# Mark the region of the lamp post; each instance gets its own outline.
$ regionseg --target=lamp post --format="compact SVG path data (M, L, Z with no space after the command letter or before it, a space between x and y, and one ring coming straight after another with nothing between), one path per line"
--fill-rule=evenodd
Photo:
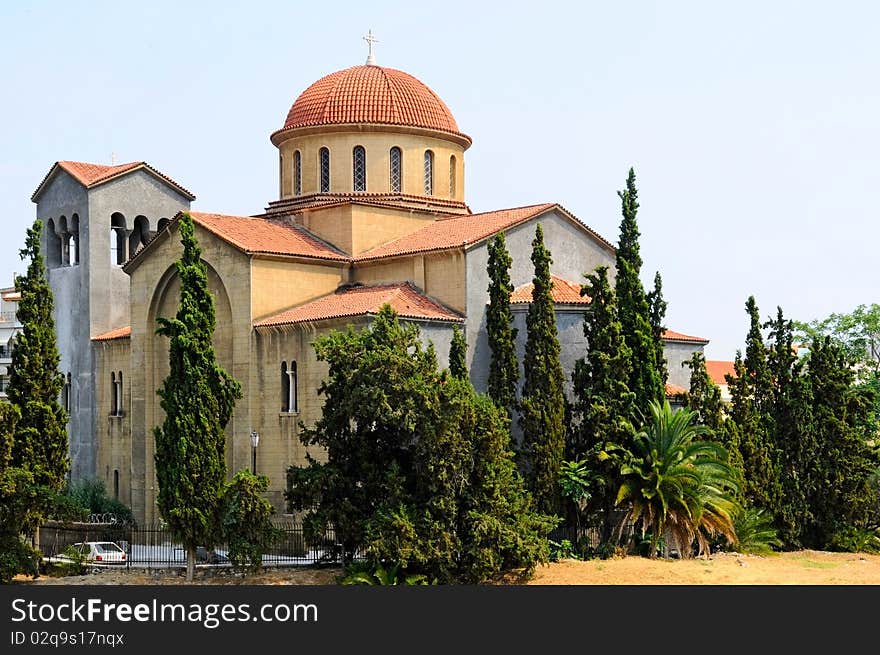
M250 436L251 443L252 447L252 472L255 476L256 472L256 454L260 436L257 431L252 429Z

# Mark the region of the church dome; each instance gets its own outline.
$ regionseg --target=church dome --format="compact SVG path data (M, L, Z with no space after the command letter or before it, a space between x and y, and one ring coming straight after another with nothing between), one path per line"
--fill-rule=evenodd
M411 75L399 70L372 65L362 65L341 70L323 77L304 90L290 108L283 128L275 134L306 127L359 123L381 124L420 128L450 133L471 140L459 132L458 126L450 110L440 97L426 85Z

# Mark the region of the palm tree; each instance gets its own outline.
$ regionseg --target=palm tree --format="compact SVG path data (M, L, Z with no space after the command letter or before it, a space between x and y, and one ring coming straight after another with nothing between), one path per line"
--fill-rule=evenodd
M651 536L650 556L655 558L661 537L666 536L674 543L688 547L678 549L685 557L690 553L690 546L696 540L700 555L708 549L707 536L721 535L730 540L736 539L732 520L738 507L733 495L737 488L733 470L727 462L727 452L721 444L697 439L710 431L706 427L695 423L696 413L687 409L673 410L667 400L662 404L653 400L650 406L652 421L636 435L632 450L619 449L604 456L618 459L623 480L617 495L616 504L630 502L628 518L635 523L640 523L643 534L649 532Z

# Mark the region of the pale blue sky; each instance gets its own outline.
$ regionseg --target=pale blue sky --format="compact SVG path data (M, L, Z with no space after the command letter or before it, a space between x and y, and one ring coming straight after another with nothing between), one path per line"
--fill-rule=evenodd
M103 163L145 160L197 194L194 210L257 214L277 195L277 152L269 141L298 94L321 75L365 62L367 29L377 35L376 63L413 73L443 98L474 143L466 155L466 199L474 212L548 201L558 202L610 241L617 242L620 215L618 195L630 166L635 167L641 203L639 219L646 286L662 271L670 329L709 338L708 359L732 359L748 328L744 302L753 293L765 318L780 304L789 317L808 320L877 300L880 216L872 194L878 186L880 142L880 5L870 2L496 2L169 2L4 2L0 7L0 215L0 287L25 267L17 255L36 210L29 197L55 160L68 159Z

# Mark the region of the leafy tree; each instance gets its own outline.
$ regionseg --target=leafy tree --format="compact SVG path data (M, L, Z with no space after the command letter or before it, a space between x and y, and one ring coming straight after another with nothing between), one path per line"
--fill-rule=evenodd
M618 192L622 205L619 242L616 254L616 289L619 317L625 341L631 353L630 377L627 386L635 395L635 408L640 415L646 415L651 401L662 401L665 397L665 389L658 366L657 348L651 323L651 312L640 277L642 262L640 253L637 217L638 204L634 170L630 168L625 190ZM657 306L658 313L661 305L658 297Z
M449 357L449 370L451 375L462 380L467 380L468 378L466 359L467 344L463 333L459 326L455 325L453 328L453 335L450 346Z
M630 502L632 520L641 523L642 532L651 534L651 558L656 556L660 538L666 538L678 547L679 552L688 553L695 540L701 553L708 548L708 537L719 535L735 541L733 522L738 506L734 499L736 480L728 463L726 450L718 443L698 439L707 432L707 427L694 423L695 413L687 409L673 411L667 399L662 406L656 401L651 403L652 420L636 435L632 449L612 449L605 455L620 462L623 480L617 495L617 503Z
M219 535L221 498L225 481L225 438L224 429L231 417L235 402L241 395L240 384L217 364L212 341L216 321L214 299L208 289L206 265L200 259L201 250L196 240L191 216L185 212L178 223L184 251L176 266L181 282L178 310L175 318L159 317L157 334L168 337L170 371L158 392L165 415L163 425L154 427L156 446L155 460L159 490L157 502L161 515L187 550L187 581L193 578L196 547L210 547Z
M236 473L231 482L225 487L222 510L222 532L228 548L229 559L236 569L251 573L257 572L262 566L262 556L268 550L281 538L283 532L273 525L271 518L274 510L270 502L261 495L269 489L269 477L261 475L254 475L246 470L241 470Z
M656 363L661 382L665 385L668 379L668 371L664 343L662 336L666 329L664 322L668 303L664 299L662 293L662 282L661 273L657 271L654 278L654 287L652 291L647 293L646 297L649 308L649 321L654 340Z
M487 271L489 279L489 303L487 309L487 335L491 355L488 379L488 394L499 407L506 409L511 417L516 407L517 389L519 378L519 371L516 353L516 339L518 330L513 325L513 319L510 307L510 296L514 289L509 275L512 259L506 248L504 233L502 231L489 241Z
M34 483L59 491L64 485L69 466L68 439L66 428L67 414L58 401L65 381L58 369L60 358L57 347L53 314L54 300L47 278L40 243L43 224L37 218L32 227L28 229L24 248L20 252L21 259L30 259L26 274L16 278L15 285L21 296L16 317L23 326L16 338L16 347L12 353L7 394L9 401L19 409L20 417L16 425L12 448L12 466L27 470L33 477Z
M807 322L794 321L795 338L802 344L807 344L818 338L831 337L842 344L849 360L854 362L858 370L867 372L880 373L880 304L860 304L851 313L832 313L828 317Z
M547 535L555 522L537 513L511 458L506 414L486 396L477 395L469 382L439 371L432 351L421 347L417 325L399 322L396 313L386 304L369 327L362 330L333 331L315 340L317 358L328 363L329 373L318 392L326 397L321 418L310 428L303 426L302 443L321 446L328 454L324 463L310 458L307 466L289 468L286 497L291 511L305 511L305 524L313 535L333 526L344 547L346 562L357 549L366 553L374 570L396 566L407 575L421 575L444 582L460 581L479 582L511 567L529 570L548 557Z
M601 265L591 274L585 275L588 284L583 285L581 293L591 299L585 311L583 327L588 347L585 357L577 360L572 374L573 394L572 414L575 420L570 435L566 456L573 461L583 460L594 475L587 514L598 513L602 526L602 543L610 541L614 525L613 518L616 490L619 486L619 469L610 462L601 460L600 453L610 444L626 448L630 447L634 434L632 422L635 395L626 387L630 369L629 350L625 343L617 313L615 294L608 281L607 267Z
M551 254L544 244L542 227L538 223L531 258L534 268L532 300L527 313L527 336L524 358L524 381L521 399L520 426L523 432L522 459L521 466L540 511L550 514L558 513L561 508L558 477L564 454L564 416L565 412L564 377L561 363L550 272Z

